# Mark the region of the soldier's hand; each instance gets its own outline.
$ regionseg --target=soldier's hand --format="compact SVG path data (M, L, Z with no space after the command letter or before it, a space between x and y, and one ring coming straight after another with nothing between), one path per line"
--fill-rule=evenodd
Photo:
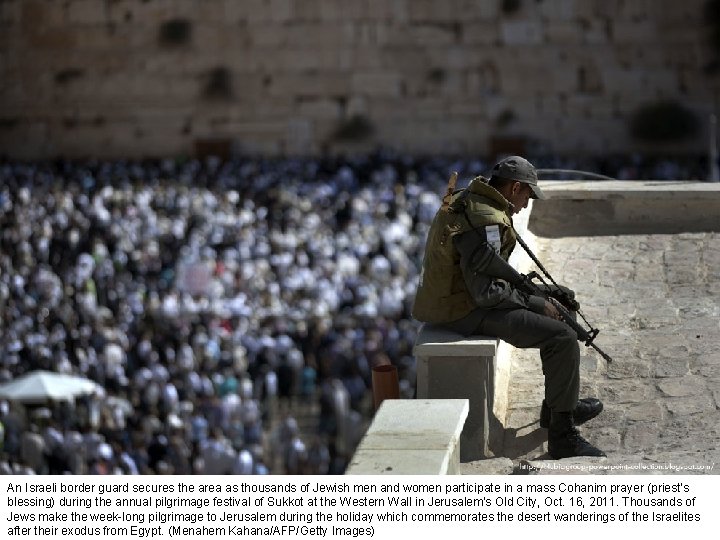
M579 311L580 307L579 303L569 294L565 290L561 290L556 292L550 293L552 302L557 301L567 309L571 311Z
M547 316L556 320L562 320L561 314L551 300L546 300L545 304L544 313Z

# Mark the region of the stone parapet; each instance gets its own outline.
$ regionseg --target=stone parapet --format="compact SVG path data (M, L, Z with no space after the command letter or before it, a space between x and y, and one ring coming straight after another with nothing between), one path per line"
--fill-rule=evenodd
M714 231L718 229L718 208L720 204L720 183L660 181L545 181L540 184L549 198L537 205L531 216L532 229L537 235L550 237L569 236L625 234L672 234L682 232Z
M377 474L429 474L434 475L457 474L459 468L460 434L468 414L468 399L420 400L389 400L384 401L376 413L373 422L357 449L346 472L350 475Z

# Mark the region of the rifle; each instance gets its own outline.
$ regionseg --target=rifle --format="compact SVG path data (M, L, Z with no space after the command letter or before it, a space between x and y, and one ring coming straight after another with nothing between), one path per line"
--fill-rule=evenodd
M532 293L546 298L553 304L560 314L563 321L575 331L579 340L584 342L585 346L589 346L596 350L609 364L613 359L593 342L599 333L599 329L593 327L579 309L579 304L564 291L556 282L520 236L515 232L518 242L537 266L556 288L552 290L546 281L535 271L523 276L522 285ZM577 322L571 311L576 312L590 329L585 328ZM544 287L543 289L533 282L536 278Z

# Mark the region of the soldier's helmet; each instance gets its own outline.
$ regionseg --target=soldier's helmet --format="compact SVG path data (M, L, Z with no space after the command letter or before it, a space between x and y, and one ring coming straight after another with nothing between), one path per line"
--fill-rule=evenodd
M536 169L529 161L519 156L509 156L496 163L491 172L492 176L509 180L517 181L529 185L533 193L533 198L538 199L545 199L546 197L538 185L538 178Z

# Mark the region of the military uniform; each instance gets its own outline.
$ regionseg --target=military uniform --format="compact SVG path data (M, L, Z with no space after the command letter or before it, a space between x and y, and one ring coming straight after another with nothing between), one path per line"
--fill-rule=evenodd
M561 411L572 411L578 402L579 382L579 347L576 333L566 324L543 315L545 299L522 291L522 277L507 262L516 244L509 202L482 177L473 179L467 189L455 194L447 212L439 210L429 231L421 277L413 308L413 316L420 321L438 324L464 335L482 334L497 337L519 348L539 348L545 377L546 401L550 408Z
M555 458L586 456L598 457L606 455L582 438L575 426L597 416L604 407L598 399L578 400L579 382L579 351L578 336L570 326L560 321L561 315L544 297L531 294L533 290L542 294L546 291L528 287L523 277L507 263L518 239L512 225L512 213L526 206L530 197L545 198L538 185L536 170L526 159L512 155L494 165L491 182L499 188L492 187L482 176L473 179L467 189L452 194L456 175L452 177L443 205L436 215L429 231L421 276L413 308L413 316L420 321L438 324L465 335L481 334L497 337L519 348L539 348L545 380L545 399L541 407L540 426L548 428L548 453Z

